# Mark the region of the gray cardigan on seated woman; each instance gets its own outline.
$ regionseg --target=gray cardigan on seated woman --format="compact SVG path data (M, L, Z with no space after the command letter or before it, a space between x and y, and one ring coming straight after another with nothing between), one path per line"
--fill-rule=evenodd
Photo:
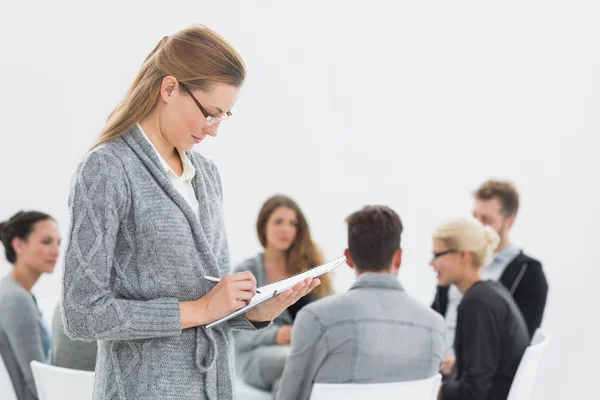
M30 365L30 361L46 362L46 349L44 349L44 339L45 329L41 315L33 296L29 293L16 281L9 274L0 279L0 353L12 381L18 400L34 400L38 398ZM0 388L0 395L4 389Z
M235 331L236 366L243 379L247 384L265 390L271 390L273 386L281 375L291 347L275 343L275 337L280 327L293 324L293 317L289 309L275 319L269 327L259 331ZM264 252L246 260L235 268L235 272L250 271L256 277L257 287L267 284L267 277L263 262Z

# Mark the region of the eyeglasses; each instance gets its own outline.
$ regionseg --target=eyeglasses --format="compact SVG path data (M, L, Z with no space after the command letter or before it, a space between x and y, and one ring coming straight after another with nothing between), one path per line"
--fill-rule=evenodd
M226 120L232 116L232 113L229 111L224 113L222 117L216 117L207 112L204 108L188 88L183 83L179 82L179 84L191 97L201 111L206 119L206 123L208 126L212 126L218 123Z
M459 251L456 249L450 249L435 253L434 251L433 256L433 260L434 260L447 254L453 253Z

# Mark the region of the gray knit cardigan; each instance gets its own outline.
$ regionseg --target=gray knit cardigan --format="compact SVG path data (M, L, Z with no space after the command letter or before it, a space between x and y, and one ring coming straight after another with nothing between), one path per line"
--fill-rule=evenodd
M221 277L231 272L222 208L222 188L218 171L213 162L194 152L187 152L197 172L192 182L200 207L200 221L185 200L170 182L155 152L138 128L134 128L124 136L100 146L88 154L80 164L73 179L69 202L71 218L65 259L62 300L66 334L73 338L99 340L94 395L94 400L173 399L233 399L234 374L232 329L255 330L269 324L251 324L243 315L210 330L200 327L181 330L179 302L199 299L215 285L202 279L204 275Z

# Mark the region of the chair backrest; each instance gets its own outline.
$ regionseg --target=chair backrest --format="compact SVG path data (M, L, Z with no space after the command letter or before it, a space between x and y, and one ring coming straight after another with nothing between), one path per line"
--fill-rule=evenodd
M31 365L39 400L92 400L94 381L94 372L76 370L58 367L42 363L32 360Z
M362 400L369 398L380 400L396 400L400 399L421 400L436 400L439 390L442 378L439 373L429 378L421 380L388 383L372 384L314 384L311 395L310 400L333 400L337 399L352 400Z
M519 365L508 396L508 400L530 400L536 374L542 355L551 339L543 330L537 329L531 343L526 350Z
M235 386L236 398L239 400L270 400L274 397L270 392L264 391L250 386L243 382L243 381L239 375L236 379Z
M13 384L3 360L0 354L0 399L5 400L18 400L14 389Z

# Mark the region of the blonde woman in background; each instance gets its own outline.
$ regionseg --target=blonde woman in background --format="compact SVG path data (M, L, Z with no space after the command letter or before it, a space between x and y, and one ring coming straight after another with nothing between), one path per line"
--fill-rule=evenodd
M529 342L529 336L525 322L516 304L507 289L500 283L492 281L482 281L480 272L482 267L488 263L500 241L500 237L492 228L482 225L478 220L461 218L441 224L433 234L433 257L431 264L435 271L440 285L445 286L452 284L456 285L463 295L458 311L454 348L456 356L456 363L449 379L442 385L438 398L445 400L505 400L507 396L520 361Z
M264 251L255 256L244 261L234 270L238 272L249 271L256 277L257 287L278 280L324 263L323 257L318 247L312 240L308 223L301 209L295 201L285 195L277 195L268 199L263 205L259 213L256 225L257 234ZM327 275L320 278L322 283L309 295L299 300L276 318L271 326L258 332L241 331L235 332L236 346L236 363L245 382L252 386L269 391L275 387L282 374L285 364L290 352L291 332L296 315L302 307L313 301L333 293L331 277Z

